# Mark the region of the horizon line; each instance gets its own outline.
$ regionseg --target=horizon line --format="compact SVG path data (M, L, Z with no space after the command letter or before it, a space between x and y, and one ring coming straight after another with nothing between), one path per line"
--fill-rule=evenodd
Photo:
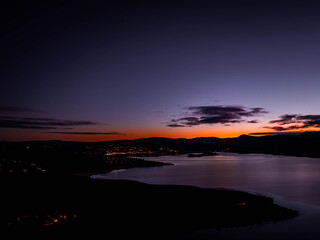
M131 139L121 139L115 140L95 141L87 141L67 140L56 139L40 140L26 140L16 141L0 140L0 143L5 142L15 143L24 142L48 142L52 141L68 142L89 143L109 142L126 141L133 141L143 139L161 138L166 139L175 139L177 140L182 139L186 139L207 138L230 139L234 138L238 138L242 136L254 137L257 138L267 136L291 135L297 135L307 133L320 133L320 131L305 131L303 132L267 132L242 134L236 137L217 137L213 136L203 137L193 137L189 138L185 137L186 138L159 137L153 136L155 137L146 137Z

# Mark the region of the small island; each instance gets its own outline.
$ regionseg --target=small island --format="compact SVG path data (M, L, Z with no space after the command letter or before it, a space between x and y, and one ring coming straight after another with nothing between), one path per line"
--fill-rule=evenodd
M212 156L220 155L216 152L203 152L201 153L196 153L198 154L193 153L189 153L188 156L189 158L196 157Z

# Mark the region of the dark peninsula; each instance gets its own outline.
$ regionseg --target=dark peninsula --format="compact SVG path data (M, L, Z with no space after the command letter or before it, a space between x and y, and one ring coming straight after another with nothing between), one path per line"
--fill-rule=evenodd
M128 237L139 237L139 239L153 239L174 238L203 228L214 228L218 229L226 227L243 226L254 224L260 224L267 221L281 221L297 216L297 212L274 204L271 198L250 194L243 192L199 188L190 186L162 185L150 185L132 181L120 180L95 180L82 177L58 177L54 178L43 176L41 177L6 178L7 185L2 188L1 223L1 229L5 229L4 233L9 234L14 237L19 236L28 236L57 237L61 236L78 237L85 236L98 237L103 235L117 239L124 239Z

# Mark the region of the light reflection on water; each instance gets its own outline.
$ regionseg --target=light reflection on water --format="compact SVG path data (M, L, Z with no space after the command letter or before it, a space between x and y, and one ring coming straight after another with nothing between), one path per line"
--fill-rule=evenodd
M274 198L276 203L299 211L301 215L294 219L282 222L266 223L258 226L224 229L220 231L212 230L206 230L195 233L186 237L193 239L271 239L320 239L320 229L318 225L320 221L320 159L256 154L245 154L221 153L221 155L196 158L189 158L183 155L177 156L149 157L144 159L150 160L170 162L175 165L170 166L147 168L133 168L125 171L93 176L96 178L115 179L126 179L155 184L172 184L191 185L209 188L223 188L234 189L252 192L270 196Z

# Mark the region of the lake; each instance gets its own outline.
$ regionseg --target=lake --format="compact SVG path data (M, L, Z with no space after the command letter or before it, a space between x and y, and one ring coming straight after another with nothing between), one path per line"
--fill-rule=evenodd
M136 168L125 170L118 170L110 173L91 176L94 178L107 179L126 179L139 181L154 184L168 184L191 185L208 188L222 188L239 190L269 196L275 199L277 204L300 211L300 216L294 219L281 222L271 222L247 227L223 229L219 231L211 229L204 230L196 232L185 237L185 239L289 239L320 239L320 162L320 158L308 158L259 154L249 154L221 153L217 156L197 157L189 158L185 155L154 157L145 157L146 160L161 161L175 164L170 166L146 168Z

